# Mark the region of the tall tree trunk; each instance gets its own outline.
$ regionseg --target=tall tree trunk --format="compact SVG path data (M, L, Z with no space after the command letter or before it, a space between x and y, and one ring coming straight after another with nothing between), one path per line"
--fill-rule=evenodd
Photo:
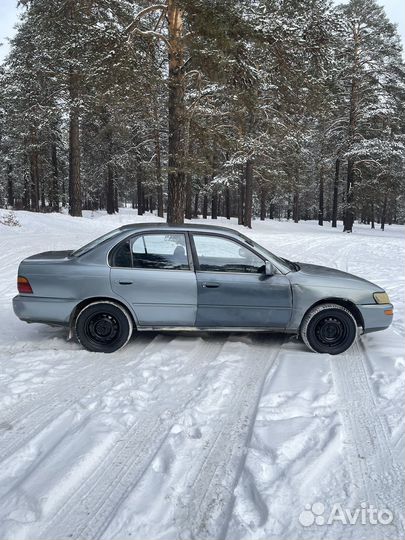
M394 197L394 199L392 202L391 210L390 215L390 220L388 224L391 225L397 222L397 202Z
M114 193L114 170L112 162L108 162L107 167L106 195L106 204L107 214L115 214Z
M44 173L40 172L39 177L41 178L40 187L40 193L41 207L41 211L45 211L46 204L45 193L45 187L43 179L43 174Z
M61 203L63 208L67 207L66 206L67 199L66 195L66 189L65 176L66 175L62 174L62 178L61 193Z
M69 211L70 215L80 217L82 216L81 185L80 168L80 117L78 99L79 101L79 75L71 69L69 77L69 92L70 102L69 125Z
M358 102L359 100L359 82L358 77L360 66L360 52L361 40L359 23L356 22L353 26L354 52L353 59L354 57L353 74L351 83L350 98L349 126L348 141L349 150L354 143L357 130ZM349 156L347 166L346 201L346 206L344 214L344 232L352 232L353 228L355 214L354 201L355 167L355 160Z
M218 165L218 153L217 148L215 143L212 149L212 172L211 179L212 183L211 212L211 219L217 219L219 214L220 206L220 197L218 191L218 187L215 182L215 177Z
M381 230L385 230L386 217L387 213L387 204L388 200L387 193L385 193L384 197L382 210L381 213Z
M374 202L372 202L371 205L370 211L370 215L371 229L375 229L375 211Z
M218 217L218 195L217 188L214 187L211 200L211 218L213 219L217 219Z
M24 181L23 202L23 208L26 210L30 210L31 206L30 202L31 198L30 193L30 183L28 173L24 173Z
M299 196L298 187L296 187L294 188L293 197L293 219L295 223L298 223L299 221Z
M158 126L158 115L157 106L155 102L154 107L154 111L155 121L156 127L154 131L155 147L155 162L156 174L157 187L156 189L157 197L158 217L164 217L163 187L162 173L161 156L161 151L160 136Z
M151 212L153 213L155 210L155 200L152 194L149 198L149 207Z
M159 88L156 80L151 86L151 90L150 90L153 100L153 111L154 127L153 132L155 151L155 163L156 185L157 213L159 217L164 217L164 201L163 184L162 173L161 150L160 130L159 129L160 126L159 117L158 98ZM150 41L149 50L153 59L153 63L156 64L156 55L154 47Z
M245 192L245 179L244 177L245 171L243 171L243 176L240 178L238 186L238 222L239 226L244 224L244 214Z
M208 179L209 178L205 177L204 182L205 186L203 198L203 204L202 211L203 219L207 219L208 211L208 198L207 193Z
M164 217L164 210L163 191L163 185L161 184L160 183L157 187L157 198L158 216L160 217Z
M266 190L263 186L260 191L260 220L265 222L267 210L267 192Z
M168 74L169 102L168 107L169 113L168 184L168 199L167 222L171 224L182 224L184 220L185 200L185 183L184 160L185 150L184 146L185 106L184 95L185 91L184 70L184 40L183 13L176 0L168 0L167 7L169 50L169 70Z
M323 226L324 222L324 171L322 163L320 166L319 177L319 190L318 211L318 224L319 226Z
M36 130L32 127L31 132L30 164L31 192L31 209L35 211L35 212L39 212L40 196L40 192L39 185L40 181L39 176L39 166L38 143Z
M143 176L141 167L139 165L137 172L137 203L138 215L143 215L144 213L144 198L143 181L142 176Z
M118 191L118 187L114 180L114 212L118 213L120 209L119 208Z
M335 173L333 185L333 192L332 215L332 227L337 228L338 206L338 190L339 186L340 168L340 159L338 156L335 162Z
M354 183L355 179L354 162L353 158L349 158L348 161L347 184L346 185L346 206L344 214L344 232L352 232L353 228L354 220Z
M199 197L199 193L197 191L194 196L194 201L193 214L193 218L198 218Z
M227 186L225 190L225 211L226 219L228 219L228 221L231 217L231 207L230 194L230 190L228 186Z
M12 175L13 167L11 163L9 163L7 167L7 206L9 207L13 207L14 205L14 197L13 180Z
M192 219L192 176L189 174L187 174L186 179L186 183L185 204L185 218L188 219Z
M253 163L254 165L253 159L249 158L246 163L246 170L245 177L246 181L245 186L245 200L244 225L249 228L252 228L252 207L253 185Z
M50 186L50 199L49 203L53 212L59 212L59 189L58 180L59 176L58 165L57 150L57 146L54 141L51 146L52 176Z

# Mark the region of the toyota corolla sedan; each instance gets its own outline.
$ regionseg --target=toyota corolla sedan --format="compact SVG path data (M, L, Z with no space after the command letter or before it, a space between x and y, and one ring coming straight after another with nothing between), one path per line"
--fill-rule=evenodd
M385 329L392 323L393 307L386 292L375 284L336 269L289 261L275 255L242 234L229 228L203 225L172 226L154 223L127 225L116 229L75 251L54 251L41 253L27 258L20 263L17 281L19 294L13 299L14 312L22 321L66 326L89 351L111 353L125 346L135 331L164 330L283 332L299 336L312 351L334 355L344 352L352 345L359 331L371 332Z

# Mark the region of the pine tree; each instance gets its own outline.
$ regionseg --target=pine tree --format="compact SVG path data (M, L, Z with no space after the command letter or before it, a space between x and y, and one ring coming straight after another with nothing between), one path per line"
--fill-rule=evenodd
M340 11L342 15L341 23L342 33L341 50L346 69L343 73L348 122L346 144L347 172L346 205L344 217L344 231L351 233L356 213L356 185L361 182L362 171L360 165L365 162L361 155L365 133L368 128L371 112L379 107L389 95L389 88L384 88L386 79L392 77L393 70L397 69L401 62L401 51L395 27L389 22L382 7L373 0L352 0L346 5L341 6ZM371 148L366 151L367 155Z

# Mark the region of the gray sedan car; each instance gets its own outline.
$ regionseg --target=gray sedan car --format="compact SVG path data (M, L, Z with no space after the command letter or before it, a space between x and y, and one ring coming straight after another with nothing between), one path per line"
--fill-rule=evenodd
M128 342L133 332L150 330L263 331L284 332L299 335L311 350L321 353L338 354L349 348L357 337L358 330L371 332L387 328L392 322L393 308L385 291L373 283L336 269L294 262L278 257L239 232L223 227L200 225L172 226L154 223L127 225L112 231L76 251L51 251L28 257L20 263L18 274L18 295L12 300L15 313L21 320L69 327L84 347L91 351L111 353L118 350Z

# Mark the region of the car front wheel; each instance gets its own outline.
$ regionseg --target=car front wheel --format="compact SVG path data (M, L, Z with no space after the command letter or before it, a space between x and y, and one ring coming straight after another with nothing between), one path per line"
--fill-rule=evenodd
M100 301L91 303L82 309L76 318L75 329L78 340L87 350L94 352L112 353L120 349L126 345L132 335L133 325L130 315L125 310L115 303L106 301Z
M330 303L332 304L322 304L315 307L306 314L302 322L301 329L301 337L308 348L315 352L336 355L346 351L354 342L357 336L357 323L351 312L347 309L339 305Z

